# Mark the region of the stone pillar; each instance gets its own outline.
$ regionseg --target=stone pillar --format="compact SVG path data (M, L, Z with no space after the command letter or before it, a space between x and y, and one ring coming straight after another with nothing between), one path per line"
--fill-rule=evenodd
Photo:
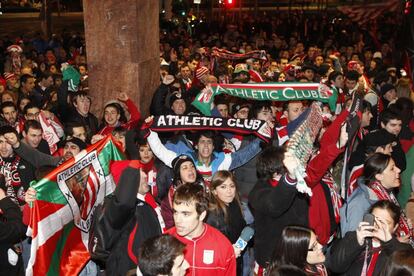
M83 0L85 32L89 77L88 83L92 100L92 110L100 119L104 104L108 101L116 98L119 92L126 92L137 105L143 115L148 115L149 107L152 95L159 84L159 2L144 0L106 0L102 1L88 0Z

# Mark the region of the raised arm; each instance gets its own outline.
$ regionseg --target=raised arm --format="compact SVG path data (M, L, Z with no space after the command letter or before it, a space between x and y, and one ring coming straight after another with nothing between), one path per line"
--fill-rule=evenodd
M169 167L171 167L172 166L172 162L179 154L173 151L167 149L161 141L157 133L153 131L150 131L150 134L147 139L149 145L155 156L159 159L165 164Z
M15 133L10 132L5 134L6 141L11 145L16 153L22 158L32 164L35 168L39 168L43 166L49 166L56 167L60 162L62 158L60 157L54 157L43 153L37 150L32 148L24 143L21 143L18 139Z

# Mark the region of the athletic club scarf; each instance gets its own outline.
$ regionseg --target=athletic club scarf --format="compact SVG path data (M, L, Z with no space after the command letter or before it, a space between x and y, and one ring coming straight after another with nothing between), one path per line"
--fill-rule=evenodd
M88 247L89 234L92 216L97 205L103 202L105 196L113 192L115 188L115 184L109 169L112 160L119 160L123 157L114 144L110 136L89 147L54 170L41 180L30 184L37 191L36 200L30 207L30 220L27 235L32 238L30 258L25 275L78 275L90 258Z
M5 185L7 189L6 194L8 196L18 205L20 205L20 203L24 203L24 190L22 185L20 176L18 168L20 161L20 157L16 155L12 162L8 162L0 158L0 174L4 175L5 181Z
M259 100L281 101L304 100L315 100L330 104L329 105L331 110L335 110L335 108L337 97L337 92L335 88L330 88L324 84L314 83L292 83L285 82L281 83L237 84L213 84L203 89L196 97L192 104L205 115L210 116L212 105L214 101L214 97L222 93L246 99Z
M251 120L247 119L225 118L218 117L196 116L163 115L154 118L149 128L157 132L185 130L204 130L209 129L213 130L226 131L244 134L252 134L267 142L272 138L273 133L272 129L265 121L254 119Z
M413 230L404 211L405 210L402 210L399 221L397 231L396 230L396 235L400 237L405 236L409 236L410 238L410 243L413 247L414 244L413 239ZM392 202L398 206L399 206L399 204L396 198L392 192L388 192L381 184L376 181L373 182L369 184L371 189L376 195L379 200L387 200Z
M266 53L264 50L259 50L251 51L245 54L235 53L224 49L220 49L216 47L213 47L210 55L213 57L229 60L240 60L253 58L254 59L267 60Z

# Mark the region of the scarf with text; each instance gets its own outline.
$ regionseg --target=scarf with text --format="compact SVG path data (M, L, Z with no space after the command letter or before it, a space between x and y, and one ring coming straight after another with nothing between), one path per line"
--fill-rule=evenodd
M7 196L9 196L12 201L19 205L23 205L25 203L24 198L24 189L22 185L20 176L18 168L21 160L19 156L15 156L15 158L10 162L5 161L4 159L0 158L0 174L4 175L5 181L5 185L7 190L5 191Z
M257 100L284 101L307 100L315 100L329 104L331 110L335 110L335 107L338 93L335 88L331 88L324 84L314 83L294 83L285 82L281 83L239 84L212 84L201 91L196 97L192 104L204 114L210 116L212 107L214 101L214 97L223 93L232 96L247 99Z
M184 130L216 130L225 132L226 131L244 134L252 134L267 142L272 138L273 133L272 128L265 121L254 119L251 120L247 119L225 118L218 117L196 116L163 115L154 118L149 128L158 132Z

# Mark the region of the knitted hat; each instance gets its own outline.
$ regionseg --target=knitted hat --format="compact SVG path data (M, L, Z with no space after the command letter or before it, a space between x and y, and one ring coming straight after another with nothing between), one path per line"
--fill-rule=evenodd
M7 48L7 52L11 53L12 52L16 52L21 53L23 52L22 48L18 45L12 45L8 47Z
M171 164L172 164L172 168L174 173L174 177L180 177L180 169L181 165L185 162L191 162L194 166L195 168L194 160L193 162L192 158L187 155L179 155L173 160Z
M196 74L195 75L197 79L200 79L205 75L209 74L209 71L207 67L203 66L199 67L196 71Z
M380 94L383 96L384 95L389 91L396 88L395 87L395 86L391 84L387 83L383 85L380 90Z
M70 142L76 145L80 148L80 150L86 149L87 148L87 144L85 142L78 138L74 137L70 137L66 139L64 143L64 146L68 143Z
M249 108L250 110L250 105L247 103L243 103L241 104L237 104L233 105L232 110L232 114L233 116L239 111L244 108Z
M6 81L13 78L17 78L15 74L13 73L8 72L4 73L4 78Z
M369 133L365 136L363 140L363 144L367 147L373 146L374 147L384 146L397 141L397 137L394 135L390 133L385 129L381 129L379 130L373 131Z
M182 92L177 91L175 92L173 92L170 97L169 102L170 108L176 100L185 100L181 93Z

